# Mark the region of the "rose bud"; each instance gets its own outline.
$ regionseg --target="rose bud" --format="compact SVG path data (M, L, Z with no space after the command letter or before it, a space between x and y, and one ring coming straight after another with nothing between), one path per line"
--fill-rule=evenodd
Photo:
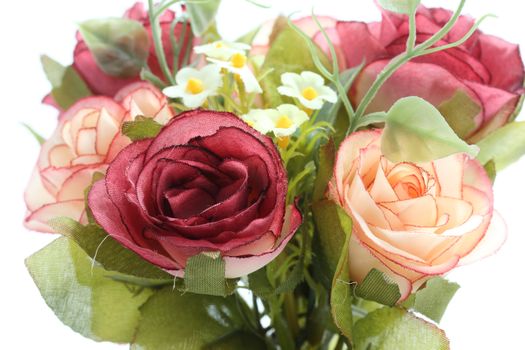
M203 252L219 252L226 263L226 277L233 278L248 274L264 266L278 255L301 223L301 215L293 205L286 209L287 178L280 156L271 139L258 133L233 114L201 110L196 110L181 114L167 125L157 137L133 143L121 151L109 167L105 178L94 185L89 195L89 206L97 222L116 240L148 261L179 277L183 276L187 259Z
M80 34L77 34L77 44L74 53L74 67L84 80L94 95L103 95L112 97L121 89L128 84L142 80L139 76L128 78L122 78L111 76L107 74L99 68L92 54ZM160 67L153 43L152 34L148 13L143 4L139 2L125 12L124 17L140 22L144 26L148 33L150 38L150 51L148 61L148 65L154 75L165 81L165 78ZM162 33L162 42L168 65L172 68L174 57L174 51L170 38L170 27L172 22L176 17L176 13L168 9L159 19L159 22ZM192 49L192 44L189 39L190 31L189 24L178 23L174 28L175 38L179 38L185 30L185 42L179 56L179 65L188 51ZM188 26L184 31L183 25Z
M506 230L504 222L493 209L493 195L491 182L480 163L464 154L457 154L428 163L392 163L380 153L381 130L355 132L342 143L337 153L334 175L329 187L329 196L353 218L353 229L349 251L350 278L354 281L361 283L373 267L393 279L399 285L402 301L431 277L445 274L454 268L478 260L495 252L505 240Z
M464 108L463 114L473 114L466 120L456 120L451 125L461 137L471 142L476 142L491 132L507 123L514 113L523 90L524 80L524 68L518 46L476 30L470 39L458 47L416 58L403 66L385 83L368 108L367 112L387 111L399 98L410 96L420 96L440 108L460 93L471 103L460 100L453 109ZM353 104L357 105L362 99L377 76L394 57L405 51L409 31L408 16L383 11L383 22L366 23L358 22L338 22L337 27L337 39L344 54L346 67L355 67L365 61L365 66L355 81L349 94ZM452 15L448 10L420 6L416 16L418 44L428 39L445 25ZM451 32L435 45L442 46L459 40L468 32L475 22L471 17L461 16ZM465 105L474 105L474 111L465 109Z
M43 232L54 232L47 224L49 220L62 216L69 217L81 222L86 222L84 190L91 185L93 174L97 172L104 172L118 152L130 143L129 139L120 133L122 123L139 115L155 118L159 122L166 121L173 116L166 99L159 90L147 83L137 83L125 88L117 94L117 101L104 97L92 97L81 100L69 109L60 115L57 128L51 137L43 145L35 168L25 193L25 199L28 212L25 222L27 228Z

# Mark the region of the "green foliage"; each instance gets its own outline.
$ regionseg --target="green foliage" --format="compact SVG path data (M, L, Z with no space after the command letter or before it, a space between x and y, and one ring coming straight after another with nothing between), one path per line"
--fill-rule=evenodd
M22 123L22 124L33 136L37 142L41 145L46 141L44 137L42 136L37 132L29 125L25 123Z
M329 182L333 176L333 171L335 163L335 159L336 151L334 142L331 138L326 144L320 147L318 155L317 166L317 175L314 184L314 188L313 192L312 201L315 202L325 199L326 190Z
M120 18L112 18L110 19L95 19L84 22L79 25L79 29L82 36L100 68L106 73L112 76L123 78L133 77L138 76L145 65L149 52L150 43L148 33L141 23L133 20Z
M90 90L77 72L72 66L66 67L47 56L43 55L41 58L42 65L48 79L52 86L51 94L56 103L63 109L67 109L80 99L91 95Z
M386 275L380 271L375 269L372 269L365 278L355 289L355 293L356 295L365 299L389 306L394 306L400 298L401 294L398 285Z
M339 329L348 339L352 339L353 335L353 330L352 305L353 297L349 269L349 248L352 230L352 220L341 208L337 207L338 221L340 225L340 230L346 234L346 238L339 252L336 256L340 256L333 279L330 299L331 311L334 322Z
M248 282L250 290L256 295L260 297L266 297L274 294L274 290L268 278L267 272L266 268L262 268L248 275Z
M131 349L139 350L158 349L194 349L211 348L215 349L226 348L228 344L245 344L246 349L261 348L261 341L250 333L243 332L243 339L236 339L232 337L240 331L244 331L246 326L241 313L238 308L234 297L223 297L199 295L190 293L183 294L167 286L154 294L141 308L141 319Z
M93 266L92 261L77 244L65 237L61 237L33 255L26 259L26 265L44 300L62 322L84 336L99 341L108 341L124 343L132 341L140 317L139 308L153 293L150 289L132 287L108 278L105 270L97 266Z
M281 84L281 75L287 72L300 73L304 71L311 71L319 74L319 72L311 57L308 45L292 28L286 27L277 37L272 44L267 54L263 65L260 71L266 71L273 69L261 82L262 87L264 91L264 100L266 106L277 106L281 104L286 100L278 93L277 89ZM329 60L319 48L317 48L318 54L323 64L329 67Z
M215 253L202 253L194 256L188 259L186 264L184 282L186 291L199 294L203 294L217 296L226 296L232 294L236 285L236 280L232 280L228 281L225 277L225 262L221 257L219 252Z
M440 322L444 314L449 303L457 291L461 287L456 283L450 282L443 278L438 276L427 281L424 288L420 289L417 293L411 295L409 299L403 304L406 307L414 310L428 317L437 323Z
M143 139L152 138L156 137L159 133L162 128L162 125L156 122L154 119L143 116L138 116L132 121L124 122L122 126L122 133L133 141L138 141Z
M493 160L489 160L484 166L484 168L488 176L492 183L494 183L497 175L497 172L495 163Z
M384 131L382 137L382 153L390 160L394 162L426 162L445 157L455 153L464 152L476 157L478 150L476 146L470 146L457 136L437 109L426 101L418 97L407 97L397 101L388 112Z
M443 331L438 328L434 325L423 320L404 310L397 308L384 307L370 313L365 317L356 322L354 329L354 350L396 350L400 349L407 350L449 350L449 342Z
M480 152L477 158L482 164L486 164L493 159L497 171L499 171L518 160L520 158L525 154L525 122L513 122L493 132L476 144L480 148Z
M110 236L101 228L94 224L89 224L84 226L69 218L62 217L53 220L48 224L58 232L73 240L92 258L103 266L106 270L118 272L128 275L157 280L174 280L172 276L155 266L146 261L130 250L124 247Z
M215 17L219 7L221 0L209 0L207 1L190 1L186 3L186 8L190 21L192 30L195 36L198 37L202 36L215 22Z
M474 119L481 111L481 107L467 94L460 90L453 95L451 99L447 100L437 107L449 125L460 138L465 139L476 127Z
M414 12L417 8L421 0L378 0L379 5L387 10L399 13L406 14L410 14Z

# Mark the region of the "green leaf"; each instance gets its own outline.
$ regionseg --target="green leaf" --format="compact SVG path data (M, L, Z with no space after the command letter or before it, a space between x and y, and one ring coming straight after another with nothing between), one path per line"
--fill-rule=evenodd
M478 148L467 144L457 136L437 109L428 102L418 97L407 97L397 101L388 112L382 139L382 152L391 162L427 162L461 152L467 153L474 157L477 155Z
M245 326L242 316L239 311L234 297L222 297L201 295L189 293L183 294L167 286L154 294L141 308L142 317L131 349L139 350L174 349L202 349L222 338L223 339L236 331L243 330Z
M354 329L354 350L396 350L400 349L407 350L446 350L450 349L448 340L443 331L438 328L434 325L425 321L402 309L395 308L384 307L370 313L365 317L356 322Z
M365 278L355 289L356 295L365 299L377 302L378 303L389 306L394 306L400 298L401 294L398 285L382 272L375 269L372 269Z
M184 280L185 284L185 290L193 293L217 296L226 296L230 294L235 290L236 280L228 281L225 277L225 262L221 257L219 252L214 252L212 253L202 253L194 256L188 259L186 264Z
M63 109L67 109L81 99L92 95L90 90L75 69L71 66L67 67L62 80L62 84L58 87L53 88L51 94L57 104Z
M497 172L495 163L493 160L489 160L484 166L484 168L488 176L492 183L494 183L497 175Z
M262 339L247 331L238 330L228 334L206 345L201 349L206 350L227 350L238 349L261 350L267 350L266 343Z
M158 280L173 280L174 277L146 261L130 250L124 247L110 236L101 228L95 224L91 224L84 226L69 218L62 217L50 221L49 224L56 231L74 240L88 255L99 263L108 271L114 271L133 276Z
M414 12L417 8L420 3L420 0L378 0L378 2L384 9L398 13L406 14L410 14Z
M192 30L195 36L198 37L202 36L213 24L215 21L215 17L219 7L221 0L209 0L207 1L196 1L192 2L190 1L186 3L186 8L190 21Z
M32 127L25 123L22 123L23 126L30 132L40 145L44 144L46 140L44 140L46 139L42 136L32 128Z
M385 122L387 117L387 113L383 112L374 112L376 113L371 113L366 115L357 123L356 127L356 131L357 129L369 126L373 124L383 123Z
M317 167L317 173L316 178L314 184L314 188L312 197L312 201L316 202L324 199L329 181L332 179L336 153L335 146L333 139L330 139L326 144L320 147L318 156Z
M149 54L150 43L148 33L141 23L133 20L120 18L112 18L110 19L97 19L86 21L79 25L80 32L88 47L93 55L98 66L106 73L112 76L123 78L135 77L139 75L142 69L145 65Z
M477 144L480 149L480 152L477 158L482 164L486 164L493 159L497 171L499 171L518 160L520 158L525 154L525 122L513 122L493 132L483 139Z
M162 128L162 125L156 122L154 119L143 116L137 116L134 121L124 122L122 128L122 133L133 141L138 141L143 139L152 138L156 137Z
M332 316L336 325L346 338L352 339L353 333L352 303L353 297L350 278L348 257L349 253L349 247L352 230L352 220L340 207L336 207L339 222L342 230L346 234L346 238L337 255L339 259L332 283L332 287L330 299L331 310Z
M61 86L64 75L66 71L66 67L46 55L41 55L41 63L47 78L51 84L54 89Z
M91 183L84 191L84 201L85 205L86 215L90 224L95 224L96 222L93 216L93 214L90 207L89 206L88 201L89 193L96 182L102 180L105 176L105 174L101 172L94 172L92 178Z
M288 25L277 37L271 46L267 54L263 65L260 71L266 71L273 69L261 82L264 92L264 97L265 105L274 107L281 104L285 101L290 101L290 98L285 98L278 93L277 89L281 84L281 75L286 72L299 73L306 71L318 72L310 53L307 42L297 33L291 28ZM330 66L329 61L325 54L318 48L318 54L322 62L326 67Z
M457 283L450 282L443 278L438 276L431 279L426 282L425 287L419 290L408 299L403 305L418 312L426 316L437 323L440 322L445 312L448 305L455 294L460 287Z
M255 294L260 297L266 297L274 294L274 290L268 278L267 272L266 268L262 268L248 275L248 281L250 290Z
M122 283L114 281L106 277L107 272L101 268L92 265L92 260L74 242L62 237L26 259L26 265L42 296L48 305L62 322L84 336L99 341L109 341L123 343L132 341L140 317L139 308L152 294L151 289L133 289Z
M440 112L453 130L460 138L464 139L468 136L475 130L476 126L474 119L481 111L481 107L467 94L460 90L454 94L452 98L444 102L437 107Z

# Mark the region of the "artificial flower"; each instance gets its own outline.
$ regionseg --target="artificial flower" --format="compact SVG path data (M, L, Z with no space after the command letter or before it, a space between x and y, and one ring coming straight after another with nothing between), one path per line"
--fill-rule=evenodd
M480 108L480 112L472 118L458 122L455 131L473 143L507 123L514 114L524 87L524 68L518 46L493 36L484 34L478 30L471 38L458 47L417 58L401 67L382 87L368 108L367 112L386 111L399 99L408 96L418 96L427 100L439 108L454 97L459 91L465 94ZM360 102L377 76L392 59L405 50L408 34L408 17L385 11L381 23L341 22L337 24L337 39L345 56L346 68L355 67L365 61L366 64L352 86L349 97L355 106ZM442 28L452 15L448 10L420 6L416 16L417 28L417 43L421 43ZM463 37L474 24L476 20L462 15L449 34L437 46L443 46L456 41Z
M77 36L77 44L74 51L74 57L73 66L83 79L93 94L112 97L120 90L131 83L141 81L140 76L128 78L122 78L111 76L102 71L96 62L92 54L79 33ZM174 50L170 38L170 27L173 20L179 15L168 9L159 19L160 28L162 33L162 43L168 64L171 68L174 61ZM144 3L139 2L126 11L124 18L132 19L141 23L147 31L150 37L150 43L153 43L150 23L147 11L144 7ZM179 53L179 63L181 63L187 52L192 49L192 40L190 40L190 34L191 30L189 24L178 23L174 28L175 37L178 38L185 32L184 43ZM154 75L165 81L165 78L160 67L158 58L156 54L154 46L150 44L150 51L148 59L148 66Z
M274 109L253 109L247 114L240 117L251 126L260 132L264 134L271 132L276 136L280 138L289 136L295 133L300 126L309 119L306 113L294 105L288 104L283 104Z
M303 106L311 110L316 110L321 109L325 101L332 103L337 102L337 95L332 89L326 86L323 77L315 73L307 71L305 71L300 74L292 73L285 73L281 75L282 86L278 87L278 92L282 95L297 98Z
M176 276L183 276L188 258L203 252L219 252L226 265L226 277L233 278L248 274L267 264L281 252L301 222L301 215L293 205L286 208L285 201L287 190L286 172L277 150L270 139L251 128L233 114L202 110L184 112L173 120L154 138L133 143L120 152L108 169L105 179L96 183L90 193L88 203L95 219L113 238L145 259Z
M350 246L349 261L351 280L361 283L373 267L391 277L399 285L402 301L431 277L445 274L454 268L477 260L491 254L501 246L506 236L505 224L497 213L493 212L493 195L491 182L482 166L475 160L464 154L457 154L428 163L392 163L383 156L380 148L381 130L357 132L351 135L341 144L337 154L333 180L330 184L330 197L344 209L353 219L353 229Z
M246 51L251 49L251 46L243 43L231 42L221 40L215 42L203 45L197 46L194 48L194 52L198 54L203 54L210 58L226 61L230 59L234 54L245 54Z
M228 61L224 61L211 58L210 57L209 61L214 63L230 72L240 79L244 85L246 92L251 93L262 93L263 91L257 79L247 64L247 56L243 53L234 53Z
M137 115L141 115L167 121L174 115L167 106L166 98L152 85L145 83L136 83L117 93L118 101L105 97L92 97L81 100L69 109L60 115L58 126L52 136L43 144L38 161L25 192L25 200L28 212L24 224L30 229L43 232L52 232L52 228L48 226L48 220L59 217L68 217L83 222L87 219L85 213L85 190L91 183L94 173L104 172L117 153L130 143L129 139L120 133L123 121L133 120Z
M198 69L187 67L180 69L176 76L176 85L163 89L164 94L171 98L182 98L183 104L190 108L194 108L202 106L208 97L215 96L218 94L218 90L222 85L221 67L214 64L210 64L200 69Z

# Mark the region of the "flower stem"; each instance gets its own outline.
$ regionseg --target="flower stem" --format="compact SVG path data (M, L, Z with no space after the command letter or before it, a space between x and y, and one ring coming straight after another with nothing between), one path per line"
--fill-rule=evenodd
M158 21L158 14L155 13L155 9L154 5L153 0L148 0L148 4L149 8L148 12L151 26L152 34L154 45L155 53L159 62L160 67L163 73L163 74L170 84L175 85L175 81L170 71L169 67L167 63L166 57L163 46L162 41L159 22Z

